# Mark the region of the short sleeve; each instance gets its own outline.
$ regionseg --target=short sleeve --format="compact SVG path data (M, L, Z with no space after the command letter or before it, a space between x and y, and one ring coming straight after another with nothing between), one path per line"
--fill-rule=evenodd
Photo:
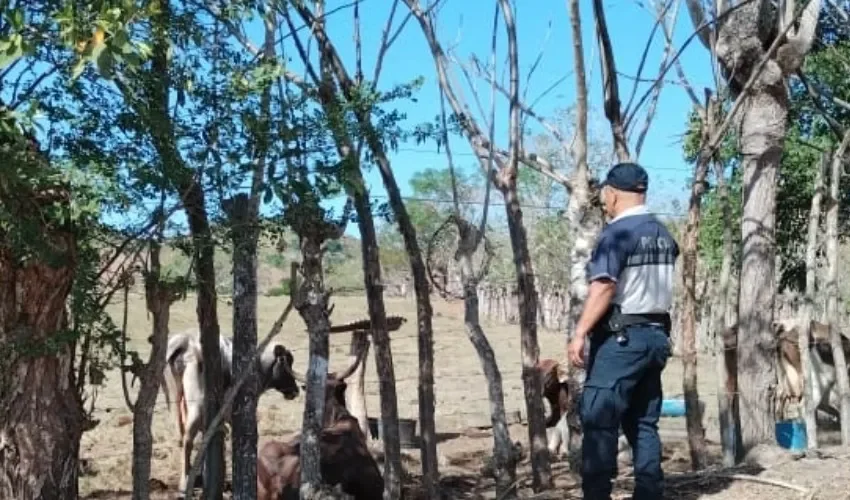
M604 279L610 280L616 282L624 266L626 257L624 248L625 246L625 234L618 238L617 233L603 232L598 241L597 245L594 249L587 267L587 272L588 282Z

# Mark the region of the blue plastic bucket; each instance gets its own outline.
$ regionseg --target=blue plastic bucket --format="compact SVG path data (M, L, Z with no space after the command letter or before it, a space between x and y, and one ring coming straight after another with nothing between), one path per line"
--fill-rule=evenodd
M681 417L685 415L685 403L684 399L662 399L661 416L664 417Z
M781 447L791 450L803 450L807 448L807 436L805 422L798 420L786 420L775 423L775 431L777 442Z

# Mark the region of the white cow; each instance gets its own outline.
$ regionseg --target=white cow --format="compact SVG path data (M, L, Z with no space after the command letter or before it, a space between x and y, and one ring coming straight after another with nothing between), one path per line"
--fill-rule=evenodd
M169 337L166 358L167 362L162 379L167 404L170 410L172 396L177 407L177 423L182 451L182 465L179 491L185 491L194 439L204 424L203 413L204 390L203 366L200 340L197 332L176 334ZM294 399L299 393L298 381L292 370L293 356L282 344L274 344L262 354L259 365L260 393L272 388L278 390L288 400ZM220 335L220 347L224 385L226 391L233 381L232 340Z
M804 326L801 320L794 318L774 322L774 330L777 337L777 355L779 359L780 372L779 389L777 397L779 415L784 416L787 406L801 402L804 391L804 378L798 342L800 329ZM836 418L840 416L833 401L836 373L830 339L829 325L812 320L811 332L809 338L809 353L812 366L813 398L816 403L816 408ZM850 341L842 335L842 343L845 356L850 357Z

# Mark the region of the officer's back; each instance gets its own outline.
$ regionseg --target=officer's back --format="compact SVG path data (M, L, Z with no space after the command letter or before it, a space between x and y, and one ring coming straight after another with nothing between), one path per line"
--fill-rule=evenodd
M618 432L621 426L633 450L635 477L634 500L662 499L661 445L657 428L662 397L661 374L670 355L669 335L675 263L680 251L675 240L663 224L646 209L645 200L648 178L645 170L634 164L618 164L608 172L601 194L606 210L611 220L601 233L586 270L590 286L586 302L569 347L569 358L578 366L585 365L583 354L586 336L591 338L586 366L587 374L581 404L583 428L583 491L586 500L608 500L611 493L611 479L617 471Z

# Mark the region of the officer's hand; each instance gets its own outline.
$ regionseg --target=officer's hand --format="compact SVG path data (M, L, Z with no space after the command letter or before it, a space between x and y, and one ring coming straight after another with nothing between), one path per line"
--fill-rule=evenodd
M568 345L567 352L568 358L573 366L580 368L584 368L584 352L586 336L583 334L576 334Z

